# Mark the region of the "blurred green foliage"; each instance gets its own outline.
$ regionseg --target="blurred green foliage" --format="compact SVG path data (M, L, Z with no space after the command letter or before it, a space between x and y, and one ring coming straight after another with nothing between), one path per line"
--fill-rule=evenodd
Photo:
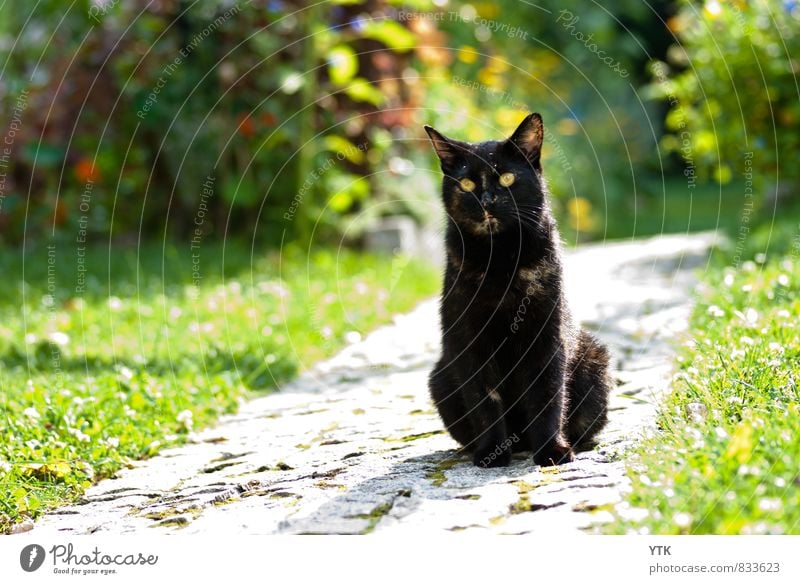
M726 183L739 172L742 149L760 149L755 168L763 177L775 174L779 152L796 152L798 103L794 78L798 12L790 2L695 3L620 1L611 6L568 0L554 2L411 0L337 0L315 7L297 0L122 2L44 0L35 4L12 0L0 7L0 58L3 62L0 102L16 127L0 197L0 239L13 242L51 232L101 239L164 236L176 238L237 236L275 243L293 239L357 237L378 216L404 214L427 221L437 200L438 170L420 126L426 122L453 136L471 140L498 138L511 131L527 111L541 111L546 123L545 167L567 240L637 235L674 224L670 208L692 208L695 183L709 173ZM692 160L681 157L683 119L690 130Z
M546 138L544 168L567 241L576 241L580 235L596 237L632 236L637 210L643 199L657 200L665 194L665 186L653 180L664 169L676 171L660 157L657 140L664 109L657 101L644 102L638 91L647 80L646 67L649 60L666 53L672 37L663 22L671 10L671 2L653 2L648 6L635 0L623 0L610 7L573 0L533 3L502 0L494 2L474 2L451 6L445 18L437 21L445 34L425 39L427 45L444 47L438 63L432 59L425 60L428 85L427 112L434 125L470 140L493 139L509 134L528 111L540 111L545 119Z
M677 152L703 176L710 176L723 185L751 170L755 189L772 193L774 199L797 191L800 167L787 161L795 158L800 146L800 90L797 75L800 64L797 59L800 49L800 7L796 1L773 0L717 2L711 1L700 4L683 0L681 10L671 23L681 43L670 50L666 62L653 63L654 84L650 87L654 95L673 101L665 122L670 132L662 141L665 149Z
M365 7L334 1L329 11L305 10L302 2L107 2L99 5L85 0L72 4L48 0L34 5L19 1L6 2L0 15L6 64L2 94L4 109L11 110L21 94L26 101L13 149L0 218L3 239L16 241L53 227L70 235L79 232L82 221L97 238L132 234L184 236L193 235L204 185L213 184L202 235L232 233L279 242L284 229L292 236L318 220L335 224L341 213L358 211L367 196L378 197L373 174L407 149L391 132L410 123L401 113L408 101L403 84L382 83L383 78L397 79L409 60L416 37L395 21L376 19L362 25L355 22Z

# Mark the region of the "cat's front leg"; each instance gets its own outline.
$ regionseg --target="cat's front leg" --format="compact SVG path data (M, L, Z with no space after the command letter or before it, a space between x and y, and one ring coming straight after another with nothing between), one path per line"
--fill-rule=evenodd
M473 452L473 463L477 466L485 468L505 466L510 465L513 443L509 438L503 404L498 387L498 377L494 374L495 368L491 362L482 361L476 357L467 360L475 372L462 382L462 392L467 409L467 414L473 426L474 436L473 444L467 446Z
M563 432L565 386L563 350L557 349L555 353L545 362L536 378L529 380L526 395L530 419L526 433L533 455L534 463L544 466L551 466L570 462L574 460L574 454Z
M485 468L508 466L511 461L513 443L509 437L501 403L494 402L491 396L497 392L492 388L487 388L488 399L485 399L486 403L478 408L476 416L481 418L477 431L476 445L473 454L473 464Z

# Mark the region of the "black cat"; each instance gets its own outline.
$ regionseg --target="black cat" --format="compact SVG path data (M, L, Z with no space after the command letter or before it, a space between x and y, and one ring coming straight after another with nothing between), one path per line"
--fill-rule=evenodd
M485 467L509 465L513 451L531 450L536 464L550 465L573 461L573 448L593 446L593 438L606 423L609 387L608 352L590 333L574 326L563 293L560 237L548 201L548 194L540 163L543 134L542 116L535 113L527 116L509 139L472 144L449 139L429 126L425 127L440 160L443 173L443 202L449 218L445 239L447 259L441 303L442 355L430 376L429 385L433 400L451 436L472 453L474 464Z

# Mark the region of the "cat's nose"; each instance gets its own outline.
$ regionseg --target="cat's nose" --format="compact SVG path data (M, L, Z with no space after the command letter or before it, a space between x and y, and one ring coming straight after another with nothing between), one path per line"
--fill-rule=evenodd
M489 193L483 193L481 196L481 204L484 208L488 208L493 205L497 198Z

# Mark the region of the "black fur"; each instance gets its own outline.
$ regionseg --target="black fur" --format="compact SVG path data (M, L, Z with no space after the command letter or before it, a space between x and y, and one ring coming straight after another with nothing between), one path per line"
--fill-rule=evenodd
M574 449L592 445L594 436L606 424L609 387L608 352L591 334L574 326L563 295L560 235L548 204L548 195L540 164L543 127L539 114L529 114L509 140L470 144L452 140L426 126L441 162L443 173L443 201L449 217L445 240L447 259L441 303L442 355L430 376L430 390L434 402L451 436L472 453L476 466L508 466L513 450L532 451L535 463L549 465L572 461ZM515 180L508 188L500 185L499 176L511 171ZM465 191L458 181L467 177L476 185L472 192Z

